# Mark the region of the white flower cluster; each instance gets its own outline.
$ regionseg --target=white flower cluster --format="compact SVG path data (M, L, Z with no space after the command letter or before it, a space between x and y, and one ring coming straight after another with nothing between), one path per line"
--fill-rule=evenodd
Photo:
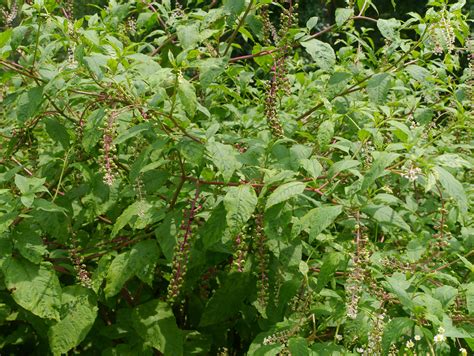
M405 172L401 173L401 176L411 181L412 182L417 180L420 175L421 175L422 171L419 167L416 167L412 165L409 169L405 170Z
M284 345L293 334L292 330L284 330L275 333L271 335L264 338L263 343L265 345L270 345L279 343Z
M445 335L445 329L443 327L439 327L438 330L438 335L437 333L434 337L434 341L437 345L438 344L445 342L447 339Z

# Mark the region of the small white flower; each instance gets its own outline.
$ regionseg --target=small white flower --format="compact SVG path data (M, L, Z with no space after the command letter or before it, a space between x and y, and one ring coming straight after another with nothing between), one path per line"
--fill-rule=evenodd
M462 356L467 356L467 350L464 348L460 348L459 351Z
M357 348L356 350L357 352L362 354L362 352L363 354L365 350L364 349L364 348Z
M443 334L438 334L434 336L434 342L438 344L446 341L446 336Z
M411 348L413 348L415 344L414 343L411 339L406 342L406 347L410 349Z
M421 340L421 336L419 335L415 335L414 338L414 340L419 341Z
M438 334L444 334L445 333L445 329L443 327L439 327L438 330Z
M338 334L336 335L335 336L335 337L337 341L341 341L343 339L342 335Z

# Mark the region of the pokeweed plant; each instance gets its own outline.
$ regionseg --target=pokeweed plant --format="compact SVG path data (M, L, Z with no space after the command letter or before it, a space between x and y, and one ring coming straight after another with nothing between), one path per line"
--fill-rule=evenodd
M27 0L4 2L0 44L1 116L0 139L0 348L2 354L207 355L418 355L466 355L474 351L474 241L472 148L474 57L463 1L430 0L425 14L408 13L405 20L378 18L373 1L347 1L347 7L337 9L334 24L320 27L314 17L300 28L296 0L266 0L188 1L112 1L92 15L77 17L75 1Z

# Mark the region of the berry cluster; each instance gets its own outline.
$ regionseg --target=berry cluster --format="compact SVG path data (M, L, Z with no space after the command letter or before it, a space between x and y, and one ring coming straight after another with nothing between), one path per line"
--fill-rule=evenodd
M269 297L268 293L269 281L267 272L269 260L269 254L266 245L266 238L265 234L263 230L263 218L261 214L258 214L256 218L256 225L255 238L256 252L258 268L258 280L257 284L258 292L258 301L261 306L266 306L268 302Z
M118 115L117 111L112 111L108 116L104 126L103 133L102 149L101 152L102 153L101 160L102 161L101 170L104 175L103 179L105 184L112 186L114 182L116 175L116 171L117 167L114 161L114 158L116 154L116 148L113 142L115 131L115 122Z
M271 79L267 82L266 87L265 114L268 125L274 136L279 137L283 137L283 130L277 112L277 102L283 93L289 96L290 92L290 87L287 76L288 72L286 62L287 51L290 47L290 39L288 35L289 31L293 24L297 22L295 10L298 6L290 0L288 8L283 7L279 20L280 27L278 32L270 20L268 12L268 7L264 7L261 12L264 28L264 42L270 46L273 42L280 50L279 55L273 55L273 63L271 71Z
M197 210L198 210L197 201L199 197L199 190L197 186L193 202L192 200L190 209L184 213L183 222L180 228L182 232L182 239L176 244L172 264L172 276L168 287L167 298L172 302L176 301L182 288L187 271L188 266L192 233L193 223Z
M18 6L17 1L14 0L11 5L11 7L9 11L4 9L2 9L2 13L4 18L5 27L11 27L18 14Z

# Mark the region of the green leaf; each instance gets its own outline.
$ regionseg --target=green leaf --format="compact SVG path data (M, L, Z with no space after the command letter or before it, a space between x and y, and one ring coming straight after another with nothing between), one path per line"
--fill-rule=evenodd
M382 35L382 36L391 41L395 41L399 39L400 37L398 30L399 29L401 25L400 21L392 18L393 19L381 19L377 20L377 26Z
M85 338L94 324L97 314L98 309L95 295L88 288L76 285L64 288L62 295L62 317L60 321L55 324L49 329L48 336L51 350L54 355L66 354L72 349L80 344Z
M235 150L232 146L224 144L217 142L210 142L207 146L207 150L211 158L212 162L217 168L222 175L225 181L229 181L233 174L235 170L239 169L242 165L237 159L237 154Z
M320 272L317 278L317 284L315 288L315 292L318 293L322 290L331 279L333 277L336 270L339 265L344 259L344 254L337 252L333 252L324 255Z
M245 0L225 0L224 3L224 10L232 15L237 15L244 11L245 7Z
M447 309L454 301L458 293L458 291L456 288L446 285L433 289L433 297L440 301L443 306L443 308Z
M165 355L179 356L183 354L183 332L177 326L173 312L168 304L162 301L154 299L135 308L132 313L132 326L141 338L144 340L145 344L153 347Z
M275 189L275 190L268 198L266 204L265 210L267 210L271 207L282 202L286 201L291 198L295 197L303 193L305 188L305 184L301 182L290 182L285 184L284 184Z
M312 16L314 17L309 18L306 24L306 28L309 30L311 30L315 27L319 20L320 19L316 16Z
M288 348L291 354L292 355L305 356L309 356L308 343L306 339L302 337L293 337L288 340Z
M248 185L242 185L238 187L230 187L224 199L224 205L227 212L226 219L228 226L234 234L239 232L252 215L257 205L257 197L253 188Z
M180 100L183 105L186 112L190 117L194 117L196 111L197 105L197 99L194 87L191 83L184 79L179 80L178 92L178 96Z
M345 170L351 169L360 165L362 163L356 160L343 160L337 162L332 165L328 171L328 176L332 177L336 174Z
M11 295L16 303L25 309L42 318L60 320L59 312L61 304L61 290L59 282L51 264L43 262L39 265L35 265L28 260L10 257L3 264L2 269L5 279L5 286L11 291Z
M23 123L29 119L35 116L40 108L43 101L43 87L33 87L26 92L20 95L17 106L17 110L16 114L17 116L17 120Z
M404 230L410 232L411 230L409 226L398 213L388 206L374 205L370 205L363 209L363 211L370 215L381 224L386 224L394 226Z
M152 207L145 202L141 201L136 201L136 202L127 207L117 219L114 225L111 233L111 237L115 237L125 226L131 222L133 218L137 216L143 215Z
M425 68L417 65L410 65L405 68L405 69L411 76L413 78L419 82L424 84L427 83L427 78L431 77L431 73Z
M354 11L351 7L351 9L347 8L337 8L335 12L335 17L337 26L341 27L342 25L354 15Z
M406 280L406 276L400 272L396 272L391 276L385 276L386 282L383 282L383 284L387 290L394 294L398 297L402 303L404 307L411 309L413 307L413 303L411 295L407 291L410 287L413 278L409 280Z
M369 100L377 104L383 104L387 100L387 96L391 85L391 76L387 73L378 73L373 76L367 83L367 89Z
M324 206L316 208L311 210L305 215L301 218L300 223L302 229L305 230L309 229L310 241L314 240L317 236L334 222L337 217L341 214L342 210L342 206L335 206Z
M303 169L307 172L315 179L316 179L320 176L323 169L322 165L315 159L300 159L300 163Z
M373 163L370 169L364 176L362 183L361 190L365 191L375 183L376 179L383 175L386 167L390 165L399 155L394 153L380 152L377 157Z
M198 24L192 24L190 25L182 26L178 26L176 32L181 45L184 49L189 49L194 48L199 41L200 39L199 31L199 27Z
M397 344L397 342L401 336L411 336L411 329L414 325L414 321L408 318L400 317L399 318L395 318L390 321L385 327L382 339L382 344L383 354L386 355L393 344Z
M47 188L42 185L46 182L46 178L25 177L17 174L15 176L15 184L22 194L35 193L44 192L48 192Z
M434 169L438 176L441 184L449 196L453 198L457 203L462 213L466 213L468 208L468 202L466 194L462 185L452 174L443 168L436 166Z
M147 131L149 131L148 132L152 130L152 125L151 127L150 123L146 122L147 123L142 123L132 127L122 133L114 139L114 144L120 144L136 136L142 132Z
M250 290L250 279L247 273L235 272L229 274L207 303L201 318L199 326L203 327L218 324L225 321L239 312L244 302L245 297L247 296Z
M134 245L131 250L123 253L119 255L114 259L109 267L106 278L106 286L104 290L106 297L111 297L119 293L124 284L133 276L136 275L146 283L151 284L154 272L160 253L160 252L155 240L145 240Z
M332 46L324 42L320 41L316 39L312 39L301 43L301 44L320 68L324 70L333 70L336 63L336 56Z
M45 124L46 130L48 134L55 142L59 142L64 149L68 149L70 142L70 137L68 132L64 126L60 123L58 119L50 118L46 118L42 120Z
M328 342L324 343L314 343L310 349L314 352L313 355L337 356L350 355L355 355L351 353L349 353L345 350L343 346L337 345L331 342Z
M321 123L321 124L318 129L317 136L317 141L319 146L322 151L326 151L334 135L334 122L331 120L326 120Z
M83 59L86 66L90 71L97 79L98 80L102 80L104 76L104 73L102 69L107 67L107 62L109 58L110 57L100 54L95 54L91 56L85 56Z
M45 245L44 247L43 241L39 235L33 231L27 229L26 231L18 231L15 235L15 246L19 251L21 255L33 263L38 264L43 260L43 256L47 253L47 249Z

